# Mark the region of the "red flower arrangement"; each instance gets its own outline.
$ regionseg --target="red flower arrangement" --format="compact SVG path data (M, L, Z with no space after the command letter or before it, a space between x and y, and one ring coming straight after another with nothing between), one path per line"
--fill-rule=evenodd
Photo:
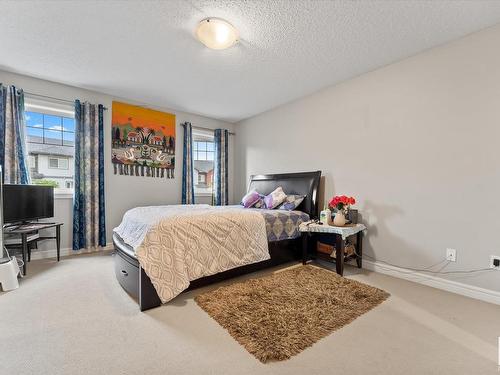
M340 211L345 210L347 210L350 206L355 204L356 202L355 198L353 197L348 197L344 195L340 196L334 196L329 202L329 206L331 209L334 208Z

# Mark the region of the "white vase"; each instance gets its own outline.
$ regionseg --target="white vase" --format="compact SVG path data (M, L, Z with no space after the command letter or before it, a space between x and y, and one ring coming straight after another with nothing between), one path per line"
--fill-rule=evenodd
M333 225L338 226L344 226L346 223L346 219L343 211L338 211L335 215L334 219L333 220Z

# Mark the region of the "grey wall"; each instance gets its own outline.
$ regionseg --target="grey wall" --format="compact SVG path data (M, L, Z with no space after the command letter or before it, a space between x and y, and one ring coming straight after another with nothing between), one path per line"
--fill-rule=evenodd
M177 124L186 121L209 128L224 127L236 131L230 151L234 165L230 165L230 176L234 176L234 195L230 188L230 200L237 202L244 192L249 175L254 173L285 172L321 169L325 177L325 196L344 193L356 196L369 232L366 243L366 254L406 267L424 267L442 260L447 247L457 248L457 263L450 265L448 269L470 269L487 267L490 254L500 254L500 246L498 236L500 199L499 152L500 125L500 27L495 27L348 81L234 125L177 111ZM178 203L181 196L182 128L177 126L176 178L172 180L150 179L113 175L110 159L110 110L105 115L105 163L107 226L108 238L126 210L139 205ZM78 98L111 107L112 97L102 94L38 79L0 71L0 82L17 85L28 91L72 100ZM473 285L500 291L500 271L484 274L448 278ZM56 219L64 222L63 247L69 247L71 239L71 199L56 200Z
M354 195L369 230L366 245L366 254L405 267L425 267L443 260L447 247L457 248L457 262L447 269L471 269L488 267L490 254L500 255L499 227L500 193L500 51L500 25L361 76L236 124L237 129L235 199L243 195L250 174L259 173L303 171L321 169L325 177L326 197L336 194ZM492 271L485 274L447 277L461 282L493 290L500 291L500 272Z
M151 107L155 109L162 110L175 114L177 123L176 136L176 166L174 179L146 178L127 176L114 175L111 160L111 115L112 101L117 100L133 104L134 102L74 87L16 74L0 71L0 82L7 84L12 84L29 92L70 100L78 99L105 105L109 109L104 113L105 157L105 185L107 240L111 241L112 229L119 224L123 215L128 209L138 206L181 203L182 165L182 147L183 137L181 123L189 121L194 125L213 129L222 128L233 130L232 124L192 114L171 110L167 108ZM62 248L71 248L72 218L72 197L58 198L55 203L55 219L65 223L62 232ZM230 143L229 184L230 188L229 195L232 200L233 173L232 156L233 148ZM54 248L54 244L46 243L41 249ZM143 103L135 103L135 104L148 106Z

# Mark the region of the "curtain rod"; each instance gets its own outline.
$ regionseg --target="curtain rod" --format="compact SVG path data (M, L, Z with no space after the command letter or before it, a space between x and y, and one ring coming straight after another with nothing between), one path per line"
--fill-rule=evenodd
M32 96L50 99L68 103L74 104L74 101L72 101L65 99L58 98L50 96L43 95L26 91L24 91L27 95ZM196 126L191 126L196 129L203 130L213 131L215 129L212 129L204 127ZM237 134L233 132L229 132L229 135L235 135ZM105 110L109 109L103 105L103 109Z
M50 99L62 102L69 103L73 104L74 106L75 101L73 101L65 99L58 98L50 96L43 95L26 91L23 92L29 96L31 96L43 98ZM103 106L103 110L107 110L107 107Z
M192 125L192 127L193 129L204 130L212 131L212 133L215 129L208 128L204 127L196 126ZM236 133L232 132L227 133L230 135L236 135Z

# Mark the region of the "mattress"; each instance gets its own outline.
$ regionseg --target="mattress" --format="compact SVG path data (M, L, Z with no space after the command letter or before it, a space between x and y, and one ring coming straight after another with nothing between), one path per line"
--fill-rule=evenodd
M123 241L127 245L131 247L130 254L137 249L143 241L149 228L156 222L164 217L176 215L186 211L194 211L208 208L208 205L172 205L170 206L140 207L129 210L124 216L122 222L114 231ZM268 241L271 242L294 239L300 236L299 227L301 223L309 220L309 215L301 211L272 210L264 209L248 209L238 206L230 206L212 207L218 210L231 209L252 210L261 213L265 220L267 237Z

